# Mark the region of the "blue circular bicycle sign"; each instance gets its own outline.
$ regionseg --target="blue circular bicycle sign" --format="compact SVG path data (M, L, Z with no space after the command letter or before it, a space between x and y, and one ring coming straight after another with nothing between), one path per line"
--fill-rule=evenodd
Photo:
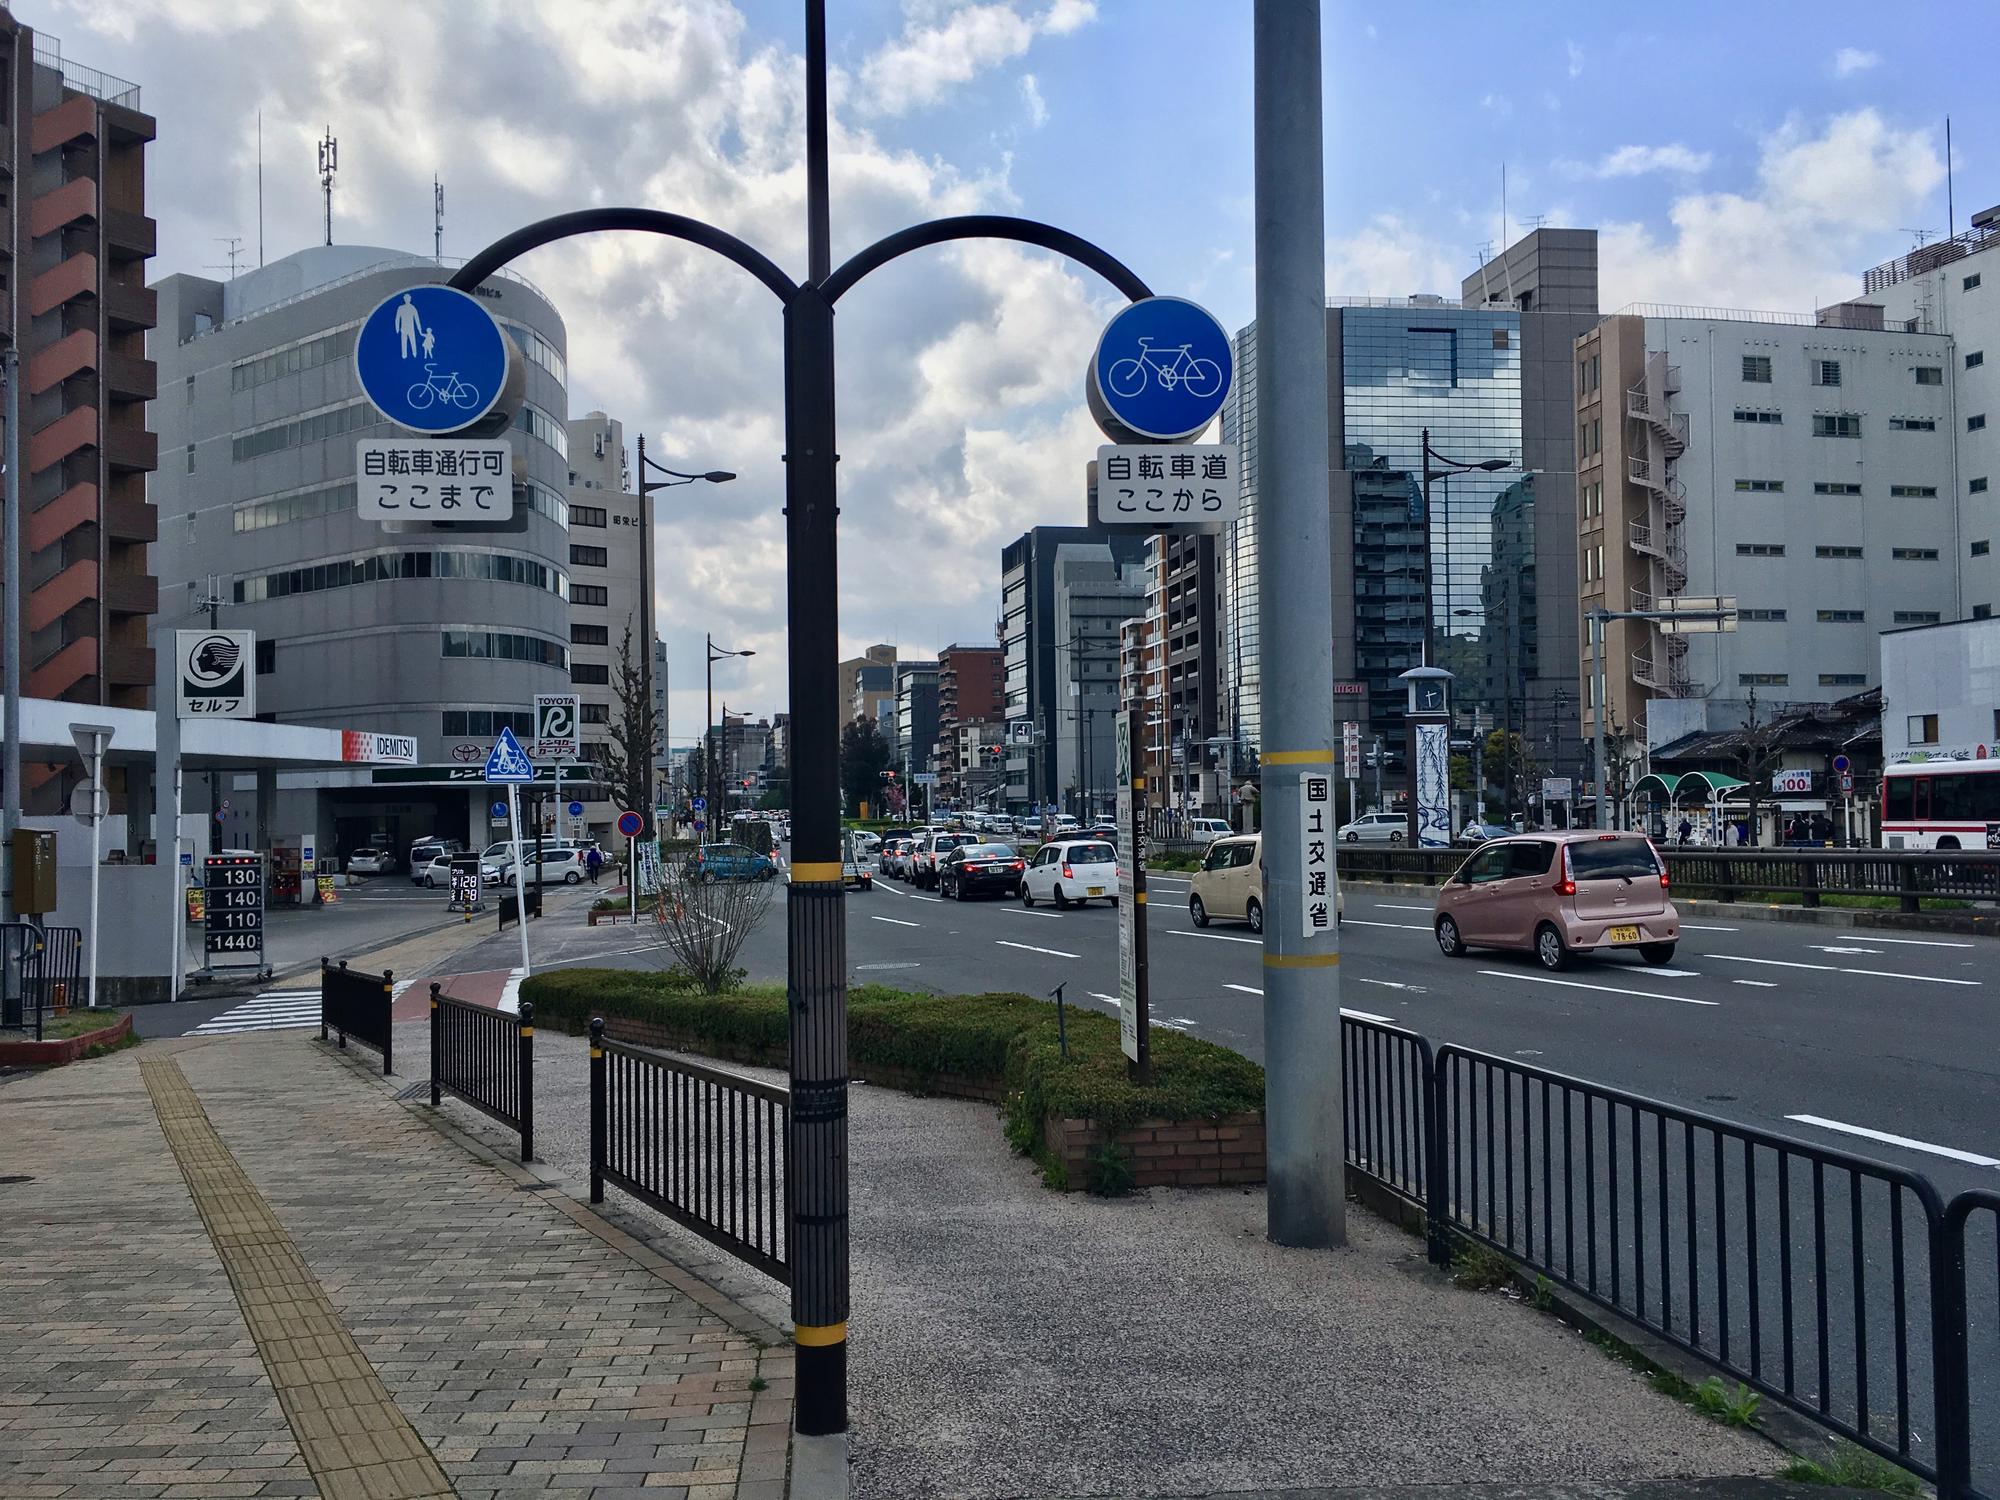
M1118 423L1140 437L1175 442L1198 435L1220 411L1234 375L1229 337L1214 317L1196 304L1177 297L1155 297L1132 303L1113 317L1101 336L1092 364L1092 374L1103 404Z
M483 418L501 397L506 376L508 338L491 314L471 295L447 286L426 283L391 294L366 317L356 337L355 364L358 381L371 402L390 420L419 433L455 432Z

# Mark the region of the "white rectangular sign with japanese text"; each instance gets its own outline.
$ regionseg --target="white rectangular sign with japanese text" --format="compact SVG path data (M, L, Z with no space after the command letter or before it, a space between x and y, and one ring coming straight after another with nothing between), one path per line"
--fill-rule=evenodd
M1361 766L1360 724L1350 719L1342 724L1342 757L1344 778L1351 781L1359 779Z
M1240 501L1238 452L1235 444L1102 446L1097 449L1097 518L1100 523L1165 531L1219 531L1237 516Z
M432 439L427 438L359 439L356 446L357 516L374 521L507 521L513 514L512 449L508 440Z
M1302 931L1306 937L1320 936L1333 929L1337 921L1335 888L1335 818L1331 775L1309 772L1300 779L1300 844L1302 863Z

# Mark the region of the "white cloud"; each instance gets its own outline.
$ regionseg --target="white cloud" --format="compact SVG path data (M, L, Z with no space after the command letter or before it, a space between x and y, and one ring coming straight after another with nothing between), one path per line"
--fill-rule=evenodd
M1876 52L1844 46L1836 53L1833 64L1833 70L1836 77L1845 78L1878 66L1881 61L1880 55Z
M902 33L862 62L855 105L866 115L894 116L937 103L955 88L993 67L1024 55L1038 36L1063 36L1088 23L1096 15L1093 0L1057 0L1037 12L1008 0L994 0L941 10L928 4L907 11Z
M1511 114L1513 110L1513 104L1508 96L1495 92L1488 92L1481 97L1479 106L1503 118Z
M1396 297L1433 292L1454 295L1464 271L1444 245L1395 214L1381 214L1353 234L1330 241L1327 248L1327 289L1331 295Z
M1574 79L1582 75L1585 68L1585 54L1583 49L1575 40L1566 40L1565 45L1568 77Z
M1693 175L1705 171L1712 163L1712 154L1675 143L1661 146L1627 145L1612 150L1594 164L1569 162L1557 164L1570 175L1605 179L1632 177L1658 171Z
M1020 85L1024 105L1030 125L1038 129L1046 123L1048 116L1047 104L1040 92L1035 75L1031 73L1021 76Z
M1816 133L1792 120L1763 140L1754 190L1695 194L1677 198L1668 211L1673 233L1662 237L1640 223L1601 226L1600 257L1606 308L1630 301L1680 302L1757 309L1804 309L1857 295L1857 260L1920 207L1943 177L1943 165L1929 130L1897 130L1870 108L1835 117Z

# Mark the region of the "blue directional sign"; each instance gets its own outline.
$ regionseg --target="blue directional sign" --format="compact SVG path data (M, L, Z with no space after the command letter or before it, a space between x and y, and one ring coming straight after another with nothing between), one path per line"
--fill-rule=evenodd
M512 782L526 783L534 781L534 767L510 728L503 726L485 763L484 780L488 782Z
M389 420L420 433L444 433L458 430L482 418L501 396L506 377L508 338L494 318L474 297L445 285L423 284L390 295L366 317L355 340L355 368L364 393Z
M1100 396L1114 420L1136 435L1172 442L1198 435L1220 411L1234 375L1230 339L1220 324L1200 306L1180 298L1156 297L1131 304L1115 315L1102 334L1092 363L1092 376Z
M584 806L580 801L572 800L567 805L567 811L571 817L580 817L584 811Z

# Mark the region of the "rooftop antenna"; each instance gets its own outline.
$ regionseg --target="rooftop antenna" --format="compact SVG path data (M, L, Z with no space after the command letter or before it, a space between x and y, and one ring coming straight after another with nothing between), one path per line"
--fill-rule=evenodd
M238 261L245 253L242 248L243 241L241 236L218 237L213 238L227 247L225 251L226 263L210 263L204 266L205 269L227 269L232 280L239 272Z
M1503 248L1507 243L1508 239L1507 180L1507 170L1503 160L1501 171L1502 209L1502 232L1501 241Z
M434 174L433 185L434 236L434 258L442 261L442 237L444 221L444 192L440 183Z
M258 257L258 263L260 268L265 264L263 185L263 161L261 108L257 114L257 170L256 174L257 188Z
M1926 228L1904 228L1901 232L1908 233L1914 237L1916 249L1920 249L1931 239L1938 235L1938 230Z
M1541 214L1537 214L1524 217L1523 223L1526 229L1531 232L1539 230L1547 221L1547 215Z
M331 231L331 211L334 177L337 170L337 141L331 134L330 124L325 136L318 144L318 165L324 202L325 244L329 246L333 243Z
M1952 159L1952 134L1950 116L1945 120L1946 134L1947 200L1948 208L1948 237L1955 237L1955 210Z

